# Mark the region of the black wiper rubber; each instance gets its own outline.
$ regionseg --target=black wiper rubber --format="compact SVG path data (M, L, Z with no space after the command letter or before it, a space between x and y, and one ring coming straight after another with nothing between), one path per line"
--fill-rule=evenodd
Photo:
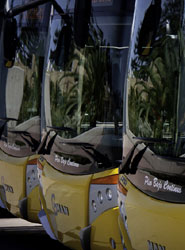
M0 119L1 121L2 119L3 123L0 127L0 138L1 140L6 124L8 123L6 122L13 121L18 121L18 120L14 118L4 117L2 118L1 116Z
M33 153L34 152L38 149L38 148L40 144L40 142L32 137L30 133L26 131L13 130L9 130L8 132L16 134L20 134L20 135L31 148ZM29 141L26 137L30 138L31 141Z
M100 163L104 165L110 165L108 166L112 165L112 164L108 157L105 155L101 153L93 147L93 145L89 143L83 142L64 142L66 141L62 142L61 143L69 145L78 146L94 159L97 163ZM92 150L92 152L88 151L91 150Z
M134 140L138 140L137 141L131 149L124 160L123 161L119 168L119 172L122 174L136 174L139 163L141 160L148 146L152 144L161 143L165 143L172 144L172 141L169 140L164 138L158 139L159 138L141 137L133 137ZM133 157L135 151L135 150L139 144L143 144L141 143L147 144L143 149L136 154L134 158ZM133 161L132 159L133 158Z
M55 140L58 134L57 131L55 134L49 141L46 148L46 144L51 131L48 131L44 139L43 138L43 142L40 144L40 148L38 150L38 154L47 155L51 154L50 153Z

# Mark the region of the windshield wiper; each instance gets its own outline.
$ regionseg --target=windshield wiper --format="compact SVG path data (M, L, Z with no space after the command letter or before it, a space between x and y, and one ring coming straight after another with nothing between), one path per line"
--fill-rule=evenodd
M40 145L40 147L38 149L38 154L47 155L45 154L49 155L50 153L55 140L58 134L57 131L55 134L49 141L46 148L46 144L51 131L53 130L49 130L46 134L43 140Z
M137 140L137 141L131 149L123 161L119 168L120 175L121 174L136 174L139 163L141 160L145 152L149 145L155 144L158 143L166 143L170 144L172 143L170 140L162 138L161 139L145 137L133 137L133 139ZM135 151L135 150L139 144L141 144L142 143L147 144L144 148L137 153L134 158L133 157ZM133 161L132 159L133 158Z
M20 135L28 145L29 146L31 147L33 153L34 152L35 152L39 146L40 144L40 142L32 137L30 133L26 131L25 131L9 130L8 132L15 134L20 134ZM27 138L27 137L30 139L29 141Z
M3 123L0 127L0 138L1 140L6 124L8 123L6 122L13 121L19 121L17 119L13 118L6 117L4 118L0 118L1 121L2 119Z
M77 146L81 146L79 147L83 150L94 159L97 163L102 164L102 168L105 165L112 166L112 163L107 156L101 153L93 147L93 145L89 143L83 142L61 142L64 144L72 145Z
M38 149L38 154L44 154L42 155L50 154L52 147L56 138L58 134L58 132L62 131L66 131L75 133L77 132L73 129L69 127L59 126L48 126L46 127L50 129L46 134ZM53 131L55 131L55 135L49 140L48 145L47 143L49 135L51 134L49 133ZM46 147L46 143L47 145Z

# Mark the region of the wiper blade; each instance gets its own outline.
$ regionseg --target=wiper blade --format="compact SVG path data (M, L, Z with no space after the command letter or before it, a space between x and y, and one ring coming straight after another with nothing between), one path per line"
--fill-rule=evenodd
M109 166L113 164L112 163L107 156L101 153L93 147L93 145L89 143L83 142L63 142L61 143L77 146L81 146L79 147L83 150L94 159L97 163L102 164L102 168L104 164Z
M164 138L159 138L141 137L133 137L134 140L138 140L137 141L131 149L121 164L119 169L120 173L124 174L136 174L139 163L141 160L148 146L152 144L161 143L165 143L172 144L172 141L169 140ZM135 151L135 150L139 144L141 144L143 143L147 145L140 151L136 154L134 158L133 157ZM133 158L133 161L132 159Z
M50 129L46 134L38 149L38 154L46 155L50 154L52 147L56 138L58 134L58 132L63 131L75 132L75 133L77 132L73 130L73 129L69 127L59 126L48 126L46 127ZM47 142L51 131L55 131L55 135L49 140L48 145ZM46 143L47 145L46 147Z
M46 134L42 142L41 142L40 146L38 150L38 154L47 155L45 154L49 155L50 153L55 140L58 134L57 131L55 134L50 140L47 145L47 148L46 145L47 141L51 131L50 129Z
M0 120L4 121L3 122L3 123L0 127L0 140L1 138L3 133L6 125L8 123L6 122L13 121L18 121L18 120L14 118L4 117L0 117Z
M143 142L139 142L135 144L131 149L124 160L123 161L119 168L119 173L122 174L135 174L137 172L137 168L148 146L147 144L144 148L136 154L133 160L132 160L135 150L140 143L142 143Z
M40 142L32 137L30 133L26 131L10 130L8 132L16 134L20 134L20 135L29 146L31 147L33 153L34 152L35 152L39 146L40 144ZM30 141L25 137L27 137L32 141Z

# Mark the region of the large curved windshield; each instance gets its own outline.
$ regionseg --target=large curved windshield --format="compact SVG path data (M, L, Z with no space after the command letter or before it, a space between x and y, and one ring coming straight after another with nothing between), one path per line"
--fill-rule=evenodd
M144 1L137 1L136 7L137 9L134 22L134 32L132 40L131 59L129 65L128 82L128 126L130 131L137 137L158 139L148 147L158 155L175 157L182 156L185 152L185 107L184 96L185 84L184 79L185 75L184 52L184 0L146 0Z
M1 149L10 155L21 157L33 154L40 144L40 127L41 105L41 87L43 72L44 60L48 28L48 24L50 15L50 4L45 4L20 13L10 19L3 18L3 24L1 44L2 49L0 53L0 86L1 90L0 97L0 102L1 106L0 113L0 145ZM7 52L11 51L11 44L6 33L11 33L15 32L15 59L10 68L8 66L9 60L6 59ZM14 9L19 6L29 3L29 1L17 0L9 0L7 3L7 10L10 8ZM8 25L10 21L15 23L15 28L12 30L8 29Z
M88 143L92 155L94 149L108 159L109 167L116 164L121 160L122 150L122 145L123 95L123 91L126 65L134 2L124 3L127 1L92 1L92 8L89 26L89 33L84 47L79 49L74 40L74 7L75 1L57 1L60 7L65 13L62 15L55 9L51 23L51 29L45 86L45 114L46 126L54 129L58 129L58 135L61 141L70 142L79 142L78 146L83 143Z

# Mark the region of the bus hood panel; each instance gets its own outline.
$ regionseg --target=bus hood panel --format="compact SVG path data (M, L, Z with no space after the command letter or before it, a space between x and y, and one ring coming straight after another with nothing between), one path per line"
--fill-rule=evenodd
M133 248L139 250L158 249L179 250L184 248L184 239L185 209L185 205L174 204L156 200L140 192L136 189L133 186L129 185L128 192L126 200L126 207L128 227L129 233L131 240Z

